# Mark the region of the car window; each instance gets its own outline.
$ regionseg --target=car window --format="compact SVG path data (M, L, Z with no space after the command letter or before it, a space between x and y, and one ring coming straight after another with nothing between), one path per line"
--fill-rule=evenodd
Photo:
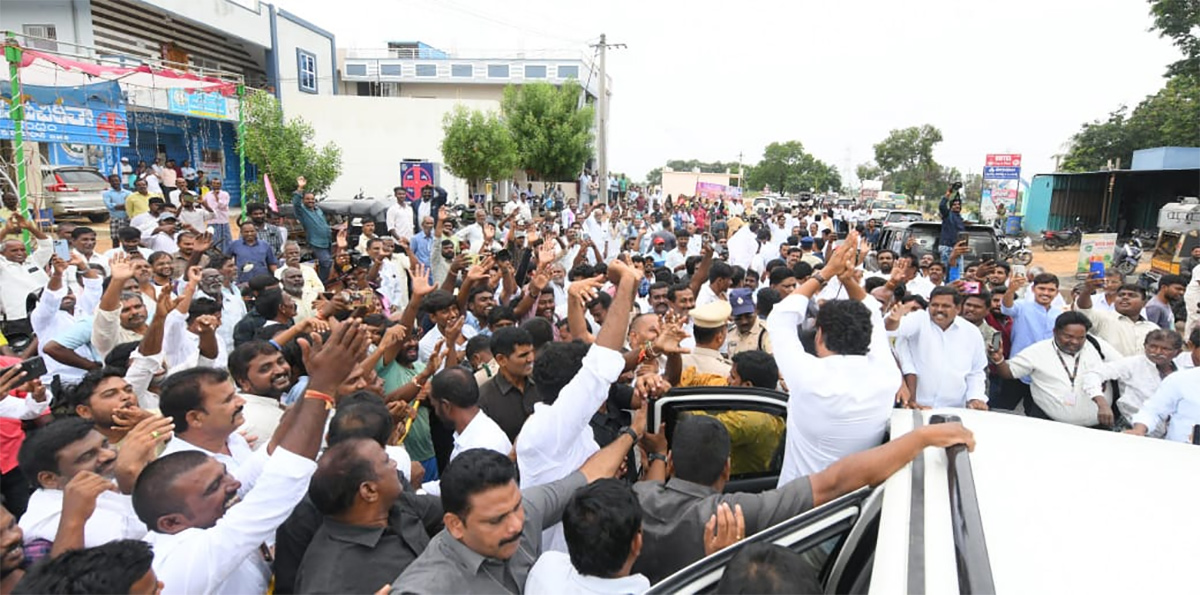
M918 221L922 221L923 219L922 215L918 213L908 213L893 211L888 213L886 222L891 223L900 223Z
M697 405L675 408L667 414L668 442L675 426L681 419L691 416L706 416L715 418L724 425L729 434L731 443L731 482L766 477L778 477L781 469L785 440L786 419L781 415L743 408L701 408Z
M69 185L76 184L106 184L105 178L95 171L89 170L58 170L56 173L63 182Z

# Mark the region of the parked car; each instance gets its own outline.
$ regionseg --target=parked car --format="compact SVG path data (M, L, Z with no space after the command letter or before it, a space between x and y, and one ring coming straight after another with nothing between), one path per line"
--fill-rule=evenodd
M876 488L863 488L751 536L738 543L690 565L653 586L649 593L712 593L732 557L751 543L774 543L801 554L826 593L1049 593L1188 592L1196 583L1195 561L1200 554L1200 515L1190 514L1200 483L1200 447L1007 414L963 409L922 410L895 410L890 421L889 436L898 437L920 425L959 420L976 434L974 453L962 446L928 450ZM668 442L673 428L670 418L690 411L751 410L786 416L786 404L761 393L723 387L685 393L673 391L654 403L651 425L666 417ZM770 484L770 476L757 479Z
M42 171L43 194L36 197L42 208L52 209L55 218L79 216L85 216L91 221L97 223L106 221L109 216L102 197L103 193L110 187L104 175L97 168L85 166L43 166Z
M874 252L887 248L900 254L910 238L916 239L911 251L918 258L926 253L937 254L935 247L939 236L941 226L939 222L925 221L912 221L914 222L885 224L868 259L873 258ZM989 226L968 224L965 231L969 234L969 252L966 258L968 262L984 260L995 260L999 252L994 228Z
M882 224L903 223L918 221L924 221L924 213L917 210L912 210L895 209L888 210L883 220Z

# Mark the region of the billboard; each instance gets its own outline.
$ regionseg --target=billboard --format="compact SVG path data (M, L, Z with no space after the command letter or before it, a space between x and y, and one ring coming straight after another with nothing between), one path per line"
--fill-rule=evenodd
M111 81L72 87L52 87L25 85L21 87L25 107L24 140L40 142L112 146L127 146L129 142L125 102L118 82ZM8 106L12 100L9 81L0 81L0 96L4 96L4 107L0 111L0 139L13 139L15 125L11 119Z
M987 154L983 171L983 184L980 213L984 222L991 222L996 219L1015 214L1019 191L1020 175L1022 158L1021 154Z
M1080 249L1078 254L1076 275L1086 278L1092 261L1102 262L1106 270L1112 266L1117 243L1117 234L1113 233L1106 234L1084 234L1081 239Z
M193 91L181 88L177 88L168 91L168 112L206 118L232 120L237 120L237 115L230 105L230 99L216 92Z
M742 189L739 187L707 182L697 182L695 189L695 196L702 199L713 200L724 198L740 199Z

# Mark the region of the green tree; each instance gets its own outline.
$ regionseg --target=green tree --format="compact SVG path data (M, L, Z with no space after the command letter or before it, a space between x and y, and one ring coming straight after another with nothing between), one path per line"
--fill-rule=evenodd
M259 172L268 174L278 196L289 196L295 189L295 181L298 176L306 176L309 191L320 194L327 190L342 172L341 149L331 141L318 149L313 142L314 128L300 117L285 121L279 102L271 93L254 90L244 97L241 107L244 111L245 135L241 140L244 144L247 161L257 167ZM264 201L266 196L262 180L248 180L243 191L244 202L251 200Z
M840 174L836 168L824 163L805 151L802 144L798 141L774 142L766 147L762 160L755 165L746 167L746 185L747 189L760 190L769 184L772 191L792 194L813 189L820 191L840 188L842 183Z
M508 179L518 166L517 145L505 123L501 121L495 112L483 112L479 110L470 110L458 104L452 112L446 114L443 120L444 136L440 146L443 159L448 170L453 174L468 181L472 193L480 182L489 179L495 180Z
M1196 77L1200 71L1200 37L1196 36L1200 28L1200 3L1196 0L1149 0L1154 23L1152 30L1157 30L1160 37L1170 37L1174 45L1182 52L1184 58L1169 65L1167 75Z
M1148 97L1130 112L1126 106L1121 106L1102 121L1098 120L1084 124L1071 140L1069 150L1059 166L1067 172L1096 171L1119 159L1123 168L1132 163L1132 155L1135 150L1159 146L1200 146L1200 77L1182 75L1171 78L1159 92Z
M558 87L546 82L527 83L519 86L509 85L504 91L501 104L503 117L517 145L519 166L539 179L555 181L574 179L584 165L593 156L592 131L595 110L590 106L579 107L581 88L577 81L570 80Z
M662 181L662 177L663 167L657 167L649 171L646 177L646 181L648 185L661 185Z
M856 167L856 175L860 182L868 180L879 180L883 174L882 170L872 162L861 164Z

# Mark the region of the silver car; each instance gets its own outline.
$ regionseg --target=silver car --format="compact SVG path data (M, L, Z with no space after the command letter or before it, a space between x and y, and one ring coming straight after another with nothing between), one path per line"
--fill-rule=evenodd
M91 221L97 223L105 221L109 216L101 195L111 186L97 168L85 166L48 166L42 168L43 180L43 193L39 201L43 208L52 208L55 218L85 216Z

